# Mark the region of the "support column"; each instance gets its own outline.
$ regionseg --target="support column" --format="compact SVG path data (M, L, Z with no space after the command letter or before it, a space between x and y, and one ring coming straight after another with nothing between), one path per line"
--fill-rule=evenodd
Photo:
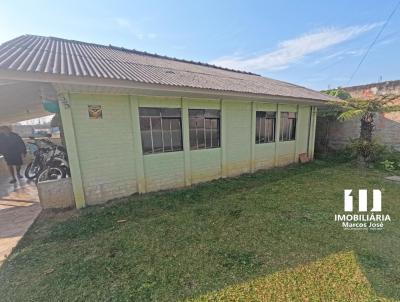
M251 152L250 167L250 171L253 173L255 170L255 146L256 126L256 105L254 101L251 104L251 111L252 109L251 116L251 129L250 142Z
M225 102L221 99L220 101L221 119L220 118L221 128L221 174L222 178L224 178L228 177L227 155L227 124L228 126L227 118L228 118L226 106Z
M311 144L310 148L311 154L310 159L313 160L314 158L315 139L316 129L317 110L317 107L313 106L311 112L312 116L311 121L312 119L312 125L311 140L310 138Z
M137 192L141 194L146 192L146 182L144 170L144 163L142 147L140 128L139 109L139 104L137 96L130 96L131 125L132 133L133 137L134 159L136 172Z
M312 111L313 113L313 108L311 105L309 108L308 126L308 133L307 150L307 155L310 160L311 158L311 140L312 134L313 120L313 116Z
M59 100L60 115L64 132L64 136L66 144L68 155L69 163L71 174L71 178L72 184L76 207L79 209L86 206L84 191L83 186L81 171L79 156L76 140L75 130L71 108L70 98L69 94L64 94Z
M191 173L191 168L190 147L189 126L188 100L181 99L182 121L182 132L183 140L184 162L184 170L185 186L189 186L192 184Z
M280 132L281 117L280 110L280 106L281 105L277 104L276 109L276 122L275 141L275 150L274 165L275 167L278 166L278 148Z
M297 105L296 118L295 135L295 149L293 162L296 163L298 163L299 159L298 160L299 156L298 152L299 148L298 145L300 142L299 135L300 131L299 127L300 115L300 105Z

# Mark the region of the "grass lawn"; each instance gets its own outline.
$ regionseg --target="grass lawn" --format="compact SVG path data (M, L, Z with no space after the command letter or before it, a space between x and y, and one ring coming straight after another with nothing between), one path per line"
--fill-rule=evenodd
M400 212L400 184L383 180L383 172L375 170L361 170L347 163L317 160L313 163L266 171L233 179L220 180L181 190L130 197L124 201L67 213L46 213L35 223L14 253L0 269L0 301L260 301L390 301L400 299L400 226L398 220ZM383 231L345 231L333 216L343 212L343 189L382 189L383 211L391 215L392 222L387 223Z

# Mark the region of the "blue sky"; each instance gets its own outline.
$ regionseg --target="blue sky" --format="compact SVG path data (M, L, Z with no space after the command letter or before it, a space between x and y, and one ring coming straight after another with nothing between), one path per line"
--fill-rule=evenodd
M367 48L399 0L314 1L310 0L296 1L227 1L223 0L205 1L80 1L69 0L49 1L13 1L3 0L0 4L0 43L22 34L34 34L60 37L103 44L109 44L181 58L212 63L238 69L248 70L266 76L318 89L348 85L349 79ZM384 81L399 79L400 63L399 57L400 43L400 8L390 22L354 78L349 85L378 82L380 76Z

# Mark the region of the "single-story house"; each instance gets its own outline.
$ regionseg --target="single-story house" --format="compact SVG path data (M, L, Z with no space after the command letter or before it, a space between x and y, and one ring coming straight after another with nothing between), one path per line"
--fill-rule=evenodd
M59 105L71 170L73 191L77 208L132 194L182 187L223 177L228 177L272 167L285 165L299 161L299 156L313 159L317 108L332 99L328 96L297 85L275 80L252 73L232 70L203 63L177 59L113 46L106 46L51 37L24 35L0 45L0 122L3 123L45 115L41 101L56 101Z

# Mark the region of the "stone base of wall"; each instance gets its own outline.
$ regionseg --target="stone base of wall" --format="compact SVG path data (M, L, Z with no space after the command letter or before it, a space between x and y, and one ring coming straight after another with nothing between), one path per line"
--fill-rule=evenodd
M38 189L38 193L41 205L43 209L68 208L75 207L75 203L72 185L71 178L67 178L63 179L57 180L52 180L38 183L37 187Z

